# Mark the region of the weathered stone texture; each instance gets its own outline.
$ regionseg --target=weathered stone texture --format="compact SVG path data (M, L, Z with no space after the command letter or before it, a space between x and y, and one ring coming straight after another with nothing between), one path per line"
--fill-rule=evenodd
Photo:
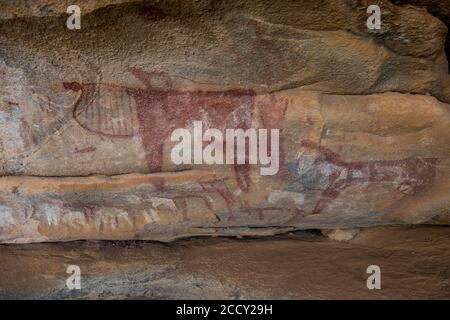
M248 240L214 239L194 239L162 245L157 243L137 242L94 242L48 243L0 246L0 271L0 297L6 299L29 298L40 299L450 299L449 273L450 243L448 228L432 227L400 228L390 228L364 229L356 238L346 243L330 241L310 233L299 233L289 236ZM365 269L372 264L379 265L382 271L382 290L367 290ZM65 283L67 277L66 268L74 264L81 267L81 290L68 290Z
M0 178L4 215L2 241L72 240L77 239L153 239L164 240L193 235L223 235L280 232L297 228L323 228L344 227L349 228L392 223L420 223L448 221L449 161L447 138L450 134L448 106L432 98L398 94L387 94L368 96L334 96L300 93L293 90L256 98L254 117L281 128L280 169L276 176L261 176L257 165L228 166L224 165L192 167L182 171L147 174L139 173L123 175L80 177L38 177L20 176ZM104 154L102 142L114 146L114 138L101 139L103 135L85 130L72 119L73 134L67 129L33 153L36 161L27 163L29 174L38 175L46 172L50 175L85 175L104 164L95 154ZM139 171L141 163L143 172L155 169L155 158L159 167L170 169L170 161L164 153L149 158L145 153L156 149L167 150L171 148L154 147L163 140L158 139L142 146L127 165L130 170ZM66 144L70 136L77 137L78 144ZM107 158L120 158L112 147ZM112 160L106 169L119 171ZM82 134L99 139L92 145L92 138L82 139ZM265 114L267 103L271 111ZM245 230L256 226L256 231Z
M444 47L446 27L440 20L420 8L394 5L387 1L381 2L383 17L381 31L366 30L367 1L233 1L114 1L82 2L82 30L72 32L65 27L65 2L38 1L0 4L0 214L0 242L22 242L90 239L140 239L169 240L196 235L263 235L310 228L354 228L384 224L450 223L450 189L450 83ZM170 160L170 134L177 128L191 129L196 120L211 128L256 128L279 129L281 134L280 169L275 176L261 176L258 165L224 166L191 165L175 166Z

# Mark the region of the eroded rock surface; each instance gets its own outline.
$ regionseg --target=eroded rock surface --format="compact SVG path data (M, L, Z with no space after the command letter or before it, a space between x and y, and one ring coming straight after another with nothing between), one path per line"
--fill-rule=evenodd
M448 72L444 50L446 27L442 22L425 11L414 7L402 7L383 2L383 27L378 33L366 29L366 1L350 1L329 0L318 4L313 1L282 1L275 4L265 0L255 2L233 1L214 2L205 0L198 2L140 2L120 3L112 0L110 5L94 10L96 5L85 3L82 30L71 33L65 26L66 15L62 4L51 4L53 14L37 14L34 8L40 5L28 6L19 18L15 18L18 5L7 6L0 25L3 47L2 58L9 72L23 73L22 85L38 87L45 93L49 93L51 102L60 102L64 95L61 84L65 81L97 82L100 78L107 83L121 81L128 85L133 81L126 71L131 67L139 67L145 70L161 70L198 83L217 84L222 87L250 86L259 91L271 91L296 87L340 94L359 94L390 91L430 93L445 101L449 101Z
M246 97L240 108L231 107L242 115L231 118L230 127L238 127L242 121L266 128L276 127L281 129L280 166L276 175L262 175L258 165L193 165L178 172L171 164L166 145L169 131L153 140L141 143L136 154L128 153L129 162L116 153L131 137L111 137L85 128L72 118L73 134L68 130L53 137L31 154L33 159L23 163L31 175L86 175L90 172L119 173L121 167L114 167L114 159L131 170L143 172L121 175L78 177L46 177L12 176L0 178L2 189L2 241L14 242L89 239L150 239L165 240L192 235L270 234L298 228L353 228L392 223L449 223L449 151L447 142L450 132L449 106L430 97L393 94L365 96L335 96L300 93L294 90L265 96ZM142 141L148 126L145 122L136 135ZM213 125L226 118L222 116L211 126L221 128L227 124ZM102 156L112 160L105 168ZM67 144L69 137L77 138L75 143ZM180 117L173 119L169 116L167 121L180 122ZM254 101L251 107L246 101Z
M0 298L81 299L286 299L450 299L449 265L450 241L448 227L426 227L406 228L390 227L364 230L354 239L347 243L331 241L313 234L303 233L281 237L247 240L215 239L194 239L162 245L157 243L135 242L83 242L18 245L0 245ZM81 270L81 290L68 290L65 282L68 276L66 270L69 265L78 265ZM381 290L368 290L366 284L369 275L366 271L369 265L378 265L381 270Z
M448 224L450 220L450 143L450 83L444 47L446 28L443 22L420 8L382 2L382 30L373 31L366 29L367 1L264 1L173 1L115 1L81 2L82 30L72 31L65 27L65 2L38 1L0 4L0 175L0 242L24 242L93 239L138 239L169 240L196 235L265 235L310 228L338 229L390 224ZM169 156L174 145L169 135L178 128L192 130L195 121L202 121L204 128L278 129L280 133L279 169L275 175L262 175L258 165L174 165Z

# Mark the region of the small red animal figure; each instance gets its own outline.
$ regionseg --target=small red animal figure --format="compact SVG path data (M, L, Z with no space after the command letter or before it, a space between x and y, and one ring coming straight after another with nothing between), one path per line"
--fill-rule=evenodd
M320 198L317 202L312 213L317 214L323 211L333 200L337 198L341 191L350 186L359 185L366 186L372 183L393 183L397 185L397 189L404 194L411 195L415 194L431 186L435 178L436 172L436 159L432 158L412 157L399 160L366 161L356 162L347 162L341 159L340 156L329 149L311 141L305 140L300 143L300 147L313 152L313 156L306 157L302 156L298 158L297 168L299 177L298 181L307 189L311 189L322 190Z

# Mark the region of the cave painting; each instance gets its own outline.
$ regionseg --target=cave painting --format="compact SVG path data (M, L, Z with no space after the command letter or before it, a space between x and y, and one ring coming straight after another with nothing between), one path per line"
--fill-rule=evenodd
M312 213L317 214L323 211L346 188L350 186L366 186L376 183L388 183L397 185L397 190L406 195L413 195L430 187L435 179L436 171L436 158L425 158L417 156L399 160L385 160L371 161L349 162L344 161L339 155L329 149L309 140L305 140L300 143L300 147L309 155L300 155L295 166L295 174L297 178L290 186L290 188L294 187L299 184L306 190L320 190L321 194L313 209Z
M165 72L146 72L131 67L130 73L142 83L143 87L122 86L111 84L64 82L64 88L80 93L73 110L73 117L81 127L89 131L106 137L124 139L140 135L149 172L159 172L162 168L164 143L175 129L190 127L194 121L201 119L205 128L216 128L223 131L227 128L248 130L254 119L256 94L252 89L208 90L173 90L171 77ZM319 190L320 195L312 211L313 215L320 213L349 186L367 186L374 183L388 183L397 185L397 189L404 194L409 195L415 194L429 187L434 181L436 169L436 158L411 157L399 160L383 160L359 162L346 162L336 153L311 141L305 140L300 143L300 147L313 155L299 157L294 169L296 180L286 189ZM257 101L263 127L269 129L278 128L282 137L284 120L288 104L286 99L278 99L270 95ZM236 164L235 171L237 184L241 190L248 192L251 183L248 164ZM183 195L173 199L180 206L184 205ZM281 142L280 164L284 163L284 146ZM201 199L210 206L206 198Z
M147 72L134 68L130 68L130 72L142 83L143 87L122 86L111 84L64 82L64 88L81 93L73 108L73 117L81 127L91 132L110 138L131 138L138 134L141 138L147 164L149 172L159 172L162 168L164 143L175 129L189 127L194 120L201 120L206 128L212 127L221 130L228 128L247 130L251 127L254 107L255 92L250 89L233 89L221 91L205 90L173 90L171 78L166 72ZM234 165L238 183L242 190L247 191L250 184L248 164Z

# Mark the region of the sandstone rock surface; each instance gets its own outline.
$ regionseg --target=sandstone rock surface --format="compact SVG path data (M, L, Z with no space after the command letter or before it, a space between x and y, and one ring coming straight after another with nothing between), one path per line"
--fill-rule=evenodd
M143 173L81 177L53 177L9 176L0 178L2 202L2 242L19 242L94 239L143 239L166 240L193 235L231 235L270 234L297 229L320 228L352 228L393 223L449 223L449 158L448 140L450 128L449 107L430 97L399 94L387 94L367 96L332 96L292 90L266 96L255 96L255 109L240 114L254 117L248 121L267 128L276 127L281 130L280 167L276 175L261 175L257 165L202 165L171 172L171 162L161 138L139 146L139 153L131 154L126 167ZM125 161L117 151L115 138L105 138L82 127L72 119L74 132L59 133L33 153L34 161L23 162L31 175L84 175L104 169L104 174L118 173L120 169L114 167L114 157L119 163ZM112 160L105 168L102 156ZM91 148L89 152L78 153L77 150ZM145 174L152 170L164 170L158 173ZM67 145L69 137L77 140Z
M367 1L283 1L178 1L105 1L79 3L83 13L81 30L72 31L65 28L66 2L43 1L0 4L0 238L0 242L23 242L95 239L135 239L166 240L199 235L268 235L301 229L320 228L326 229L351 228L391 224L450 224L450 83L444 47L446 28L442 22L424 10L411 6L398 6L384 0L382 30L372 32L366 28ZM169 135L177 128L192 130L194 121L202 121L204 128L280 129L280 161L278 174L263 177L257 165L174 165L169 156L173 146Z
M356 238L347 243L331 241L313 234L298 233L294 235L254 240L206 239L191 239L164 245L145 242L82 242L17 245L0 245L0 297L4 299L28 298L49 299L310 299L450 299L449 265L450 241L448 228L438 227L423 227L409 228L389 227L363 230ZM368 290L366 286L367 276L366 270L369 265L377 265L382 269L381 290ZM66 270L69 265L78 265L81 270L81 290L68 290L64 283L68 276Z
M326 0L319 5L314 1L282 1L275 4L271 1L261 0L250 3L244 1L203 1L126 2L110 1L111 5L103 7L108 1L80 3L83 14L83 26L80 31L70 32L65 26L66 16L64 3L33 2L33 5L4 5L4 19L0 21L1 38L4 49L2 55L5 71L20 79L21 86L38 87L43 95L52 102L65 104L67 97L62 87L64 81L96 82L101 81L130 85L134 80L126 73L130 67L139 67L146 70L160 70L198 83L217 84L222 87L239 85L265 92L297 87L339 94L360 94L390 91L430 93L446 102L450 100L448 70L444 50L446 27L442 22L423 10L412 7L395 6L387 1L383 2L383 28L378 32L369 31L366 27L368 1L354 1Z

